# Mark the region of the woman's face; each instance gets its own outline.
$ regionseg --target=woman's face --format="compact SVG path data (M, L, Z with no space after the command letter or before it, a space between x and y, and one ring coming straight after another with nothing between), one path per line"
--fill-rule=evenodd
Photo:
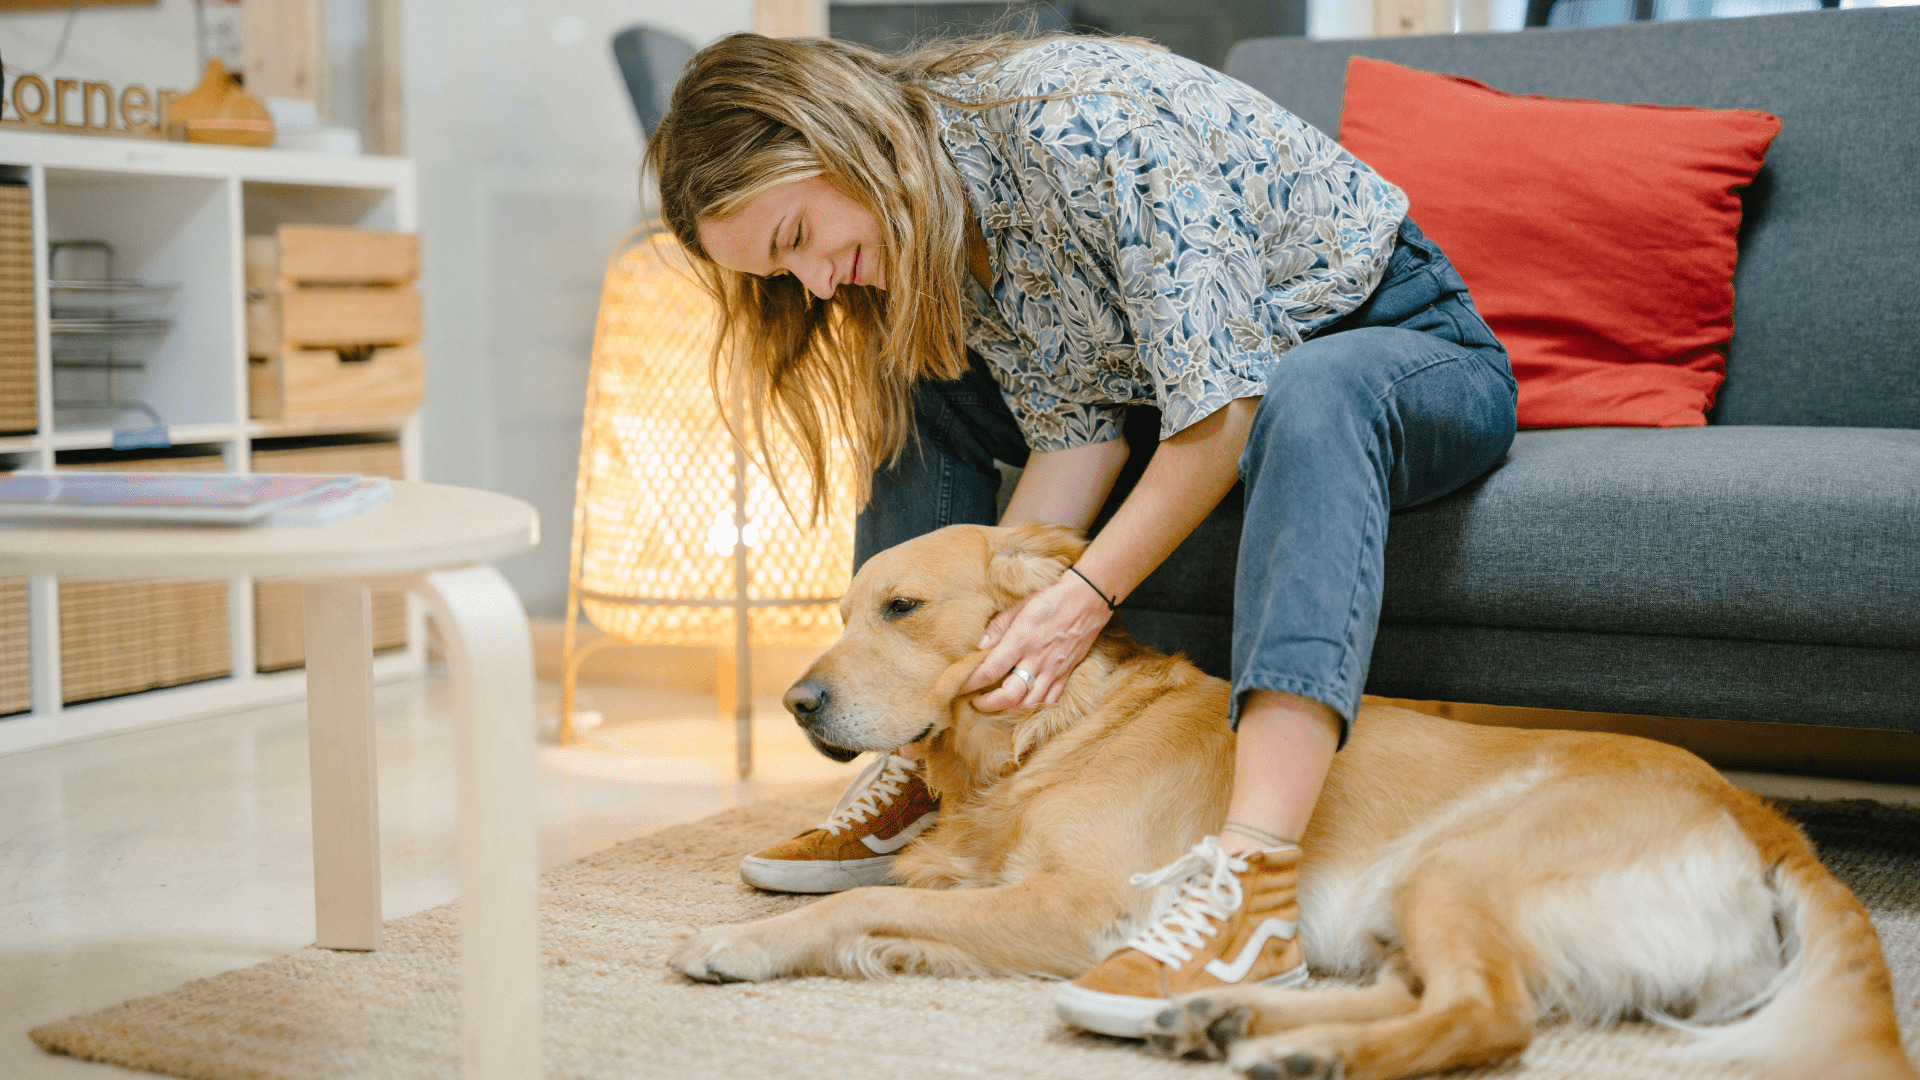
M882 236L876 217L821 176L782 184L761 193L728 218L702 220L698 227L701 244L718 265L729 270L761 276L790 273L818 298L831 298L842 283L885 288Z

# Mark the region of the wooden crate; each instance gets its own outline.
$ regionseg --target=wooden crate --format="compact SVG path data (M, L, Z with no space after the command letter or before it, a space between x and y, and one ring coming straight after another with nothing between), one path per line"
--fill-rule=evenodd
M421 334L421 299L412 285L420 266L416 234L340 227L282 225L275 234L249 237L246 242L250 416L263 419L391 415L416 410L424 394L424 359L414 346Z
M387 440L365 440L334 442L300 439L256 444L251 466L254 472L349 473L404 479L404 465L398 442ZM259 580L254 585L255 667L262 672L304 666L303 590L299 583L283 580ZM407 644L406 593L399 589L374 589L372 596L373 648L378 651L402 648Z
M302 348L357 349L414 344L421 334L421 306L418 292L410 285L352 287L312 287L290 286L248 298L248 343L251 356L274 356L288 350Z
M24 184L0 183L0 435L31 433L37 428L33 287L33 242L29 188Z
M414 233L329 226L281 225L275 234L250 236L246 241L246 279L249 290L273 290L288 284L323 285L397 284L413 281L418 275L420 260L418 236Z
M425 360L417 346L372 349L364 358L331 350L292 349L269 356L251 356L249 367L250 416L261 419L339 416L385 416L409 413L418 408L425 391Z
M27 584L24 578L0 579L0 716L31 709L31 683L29 653L29 617Z
M59 582L62 700L70 704L226 676L232 672L228 588L226 582L136 581L132 582ZM84 460L62 460L55 468L157 472L219 472L225 465L218 454L160 455L147 454L88 454Z

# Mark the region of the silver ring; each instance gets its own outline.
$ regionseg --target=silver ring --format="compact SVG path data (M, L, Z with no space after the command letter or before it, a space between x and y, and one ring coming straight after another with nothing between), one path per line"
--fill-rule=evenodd
M1011 674L1022 679L1030 690L1034 684L1034 676L1023 669L1017 666L1012 670Z

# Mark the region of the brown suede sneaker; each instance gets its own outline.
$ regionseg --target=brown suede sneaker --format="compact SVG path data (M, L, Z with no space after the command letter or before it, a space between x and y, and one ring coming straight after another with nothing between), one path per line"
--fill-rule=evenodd
M821 826L743 859L739 867L742 879L756 888L788 893L828 893L888 882L896 852L937 821L938 803L921 779L917 763L896 754L887 754L866 769L843 794L835 811Z
M1231 984L1299 985L1308 975L1296 934L1299 917L1295 896L1299 848L1291 846L1262 850L1243 857L1225 855L1214 837L1205 838L1178 861L1152 874L1137 875L1131 880L1139 889L1171 885L1180 889L1170 909L1092 971L1056 991L1058 1014L1071 1025L1116 1037L1141 1038L1143 1022L1164 1008L1169 999L1194 991Z

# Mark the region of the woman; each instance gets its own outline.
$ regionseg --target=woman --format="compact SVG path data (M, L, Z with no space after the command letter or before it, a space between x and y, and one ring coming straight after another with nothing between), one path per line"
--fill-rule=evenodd
M716 372L795 434L816 494L825 481L830 432L844 431L871 490L858 524L856 559L951 522L993 522L998 460L1025 466L1001 521L1091 526L1129 456L1120 421L1129 405L1158 408L1161 438L1137 483L1067 576L992 620L969 691L984 711L1044 707L1118 605L1243 480L1246 505L1234 599L1232 715L1239 734L1229 816L1223 831L1150 880L1175 887L1177 903L1061 998L1070 1021L1127 1035L1169 995L1223 982L1304 978L1292 874L1321 783L1358 707L1378 617L1387 513L1452 492L1499 462L1513 437L1514 385L1505 356L1444 256L1407 218L1405 196L1314 129L1235 80L1137 41L1000 37L888 57L842 43L735 35L694 57L648 150L666 220L722 303L733 349ZM742 874L764 887L820 892L883 879L890 854L933 820L908 749L884 760L824 827L746 860Z

